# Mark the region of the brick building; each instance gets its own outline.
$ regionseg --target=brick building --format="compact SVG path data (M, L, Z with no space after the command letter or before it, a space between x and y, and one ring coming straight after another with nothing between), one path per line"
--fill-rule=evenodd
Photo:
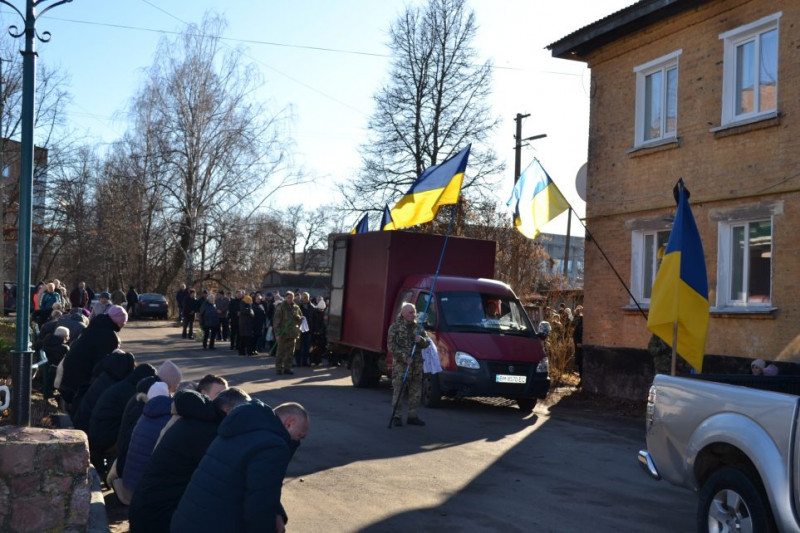
M646 311L659 260L658 248L666 243L675 209L672 188L680 176L685 179L705 251L711 313L706 354L775 359L800 333L800 218L800 46L796 29L800 23L800 3L790 0L643 0L560 39L548 47L555 57L585 62L591 69L591 90L587 200L587 225ZM585 345L621 348L645 348L650 336L644 319L595 246L588 244L585 253Z

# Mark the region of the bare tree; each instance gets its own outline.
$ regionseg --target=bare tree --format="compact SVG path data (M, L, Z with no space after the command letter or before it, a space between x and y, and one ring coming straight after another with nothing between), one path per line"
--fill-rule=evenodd
M259 194L263 199L269 189L281 186L278 173L284 158L286 144L281 126L281 114L273 114L251 98L260 81L254 67L242 64L242 51L223 48L219 37L226 23L219 17L206 15L201 26L192 26L175 41L162 41L145 85L133 102L133 111L146 109L137 124L139 139L147 138L147 150L157 158L148 168L158 168L156 177L162 202L161 215L173 233L173 242L166 265L158 274L155 287L164 293L184 268L187 283L193 282L200 232L206 225L219 226L241 205L253 205Z
M384 205L396 202L425 168L440 163L471 142L472 147L467 175L463 184L465 192L472 188L476 196L503 167L486 141L499 124L499 119L492 116L487 100L491 90L491 62L477 64L477 54L472 45L477 29L474 13L466 9L465 0L430 0L423 7L409 7L390 29L390 46L393 56L391 79L375 96L376 109L367 127L372 133L370 143L362 147L362 170L355 180L341 187L349 208L358 211L381 211Z

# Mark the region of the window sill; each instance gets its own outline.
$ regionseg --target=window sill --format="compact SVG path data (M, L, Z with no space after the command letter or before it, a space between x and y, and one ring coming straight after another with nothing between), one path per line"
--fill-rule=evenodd
M771 306L746 306L738 307L730 306L728 307L711 307L710 314L719 317L739 318L768 319L773 318L779 308Z
M779 309L773 306L742 306L716 307L710 307L710 315L717 317L744 318L759 319L772 319ZM639 308L634 304L629 304L620 308L626 314L640 314ZM646 313L649 312L650 303L640 303L641 310Z
M729 136L736 135L780 125L781 113L776 111L765 115L733 122L717 127L711 128L709 131L714 134L716 140Z
M679 137L673 137L641 144L625 151L627 154L635 157L677 148L682 144Z

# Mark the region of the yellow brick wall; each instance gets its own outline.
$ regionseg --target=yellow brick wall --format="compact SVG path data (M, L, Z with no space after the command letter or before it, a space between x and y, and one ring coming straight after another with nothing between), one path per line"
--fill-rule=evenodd
M624 224L633 220L674 213L673 185L682 176L691 192L691 203L705 249L711 304L716 296L718 223L710 218L711 211L780 200L784 202L783 213L773 219L773 305L779 309L770 316L711 316L706 353L772 359L800 333L800 261L798 257L800 237L800 93L800 2L727 0L709 3L605 46L589 56L592 78L588 179L587 226L626 283L630 284L631 232ZM723 44L718 35L779 11L783 13L779 23L779 69L778 120L738 134L717 136L709 130L720 125L722 96ZM629 303L629 297L593 243L587 240L585 256L585 344L645 348L650 335L641 314L621 309ZM634 146L635 93L634 67L680 49L678 89L678 146L627 153Z

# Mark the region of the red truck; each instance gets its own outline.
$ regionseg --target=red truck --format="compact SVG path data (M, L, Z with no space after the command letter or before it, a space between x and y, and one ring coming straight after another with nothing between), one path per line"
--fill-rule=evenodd
M496 244L492 241L451 237L448 242L424 327L436 345L443 371L436 374L425 374L423 380L423 403L430 407L439 406L442 397L504 397L516 400L521 409L532 410L538 398L544 398L549 390L548 364L541 341L518 299L508 285L493 279ZM357 387L376 386L382 375L391 376L392 358L386 347L387 330L403 302L411 302L422 313L431 294L435 272L445 240L445 236L398 231L388 231L341 236L334 239L331 296L329 314L328 337L333 350L347 357L353 385Z

